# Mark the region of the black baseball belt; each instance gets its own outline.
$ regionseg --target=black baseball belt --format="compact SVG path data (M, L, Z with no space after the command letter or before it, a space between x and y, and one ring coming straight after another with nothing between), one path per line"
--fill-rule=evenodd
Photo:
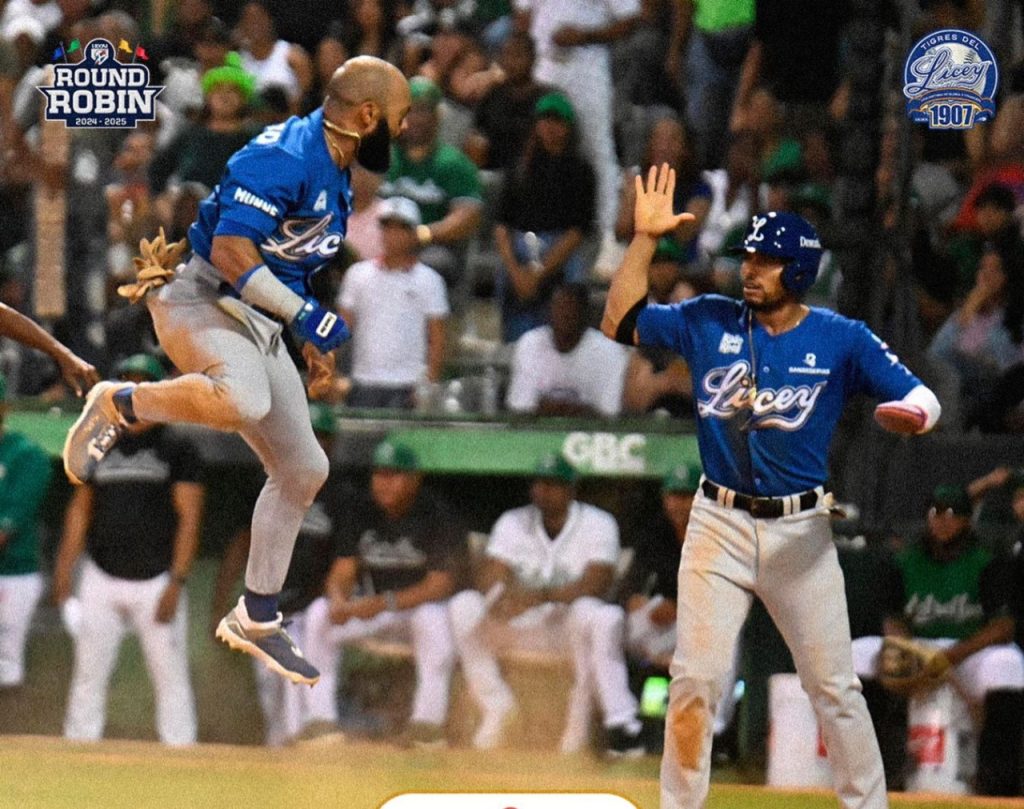
M820 504L824 504L826 495L821 487L796 494L780 497L756 497L737 492L704 479L701 484L703 494L723 506L744 510L757 519L772 519L790 515L814 508Z

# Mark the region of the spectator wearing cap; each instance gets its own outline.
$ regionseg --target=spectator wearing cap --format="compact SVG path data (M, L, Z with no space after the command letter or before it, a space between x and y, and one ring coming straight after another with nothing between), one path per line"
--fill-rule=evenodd
M536 103L549 89L537 83L532 76L536 52L533 40L524 32L513 32L502 44L496 61L504 74L504 80L489 91L476 107L472 129L463 147L475 164L483 169L507 171L516 164L533 129Z
M312 603L306 613L306 647L309 661L321 671L321 678L310 694L310 721L307 736L322 730L336 731L338 722L337 673L345 645L360 639L384 635L411 640L416 668L416 683L410 719L400 741L407 745L438 746L445 743L444 728L448 713L450 682L455 663L455 651L449 626L446 601L458 586L467 561L465 538L457 528L446 506L424 487L417 453L405 444L384 441L374 450L369 499L345 508L345 517L335 534L335 557L327 578L326 595Z
M506 405L513 412L557 416L616 416L622 411L623 387L629 352L626 348L605 338L599 331L589 326L589 290L581 284L562 283L552 292L550 325L540 326L525 333L514 343ZM593 371L597 368L603 369L599 375Z
M417 203L403 197L389 197L377 205L383 251L379 257L355 263L346 271L336 304L353 334L352 390L347 401L351 407L411 408L414 404L414 390L421 381L438 381L443 367L449 306L444 281L438 273L418 259L420 243L415 232L422 224Z
M6 380L0 375L0 467L5 471L0 480L0 689L21 686L25 677L25 649L32 618L45 586L41 569L39 523L41 505L48 489L51 473L50 458L43 449L25 435L4 429L4 422L9 408L6 402Z
M626 37L640 21L641 7L639 0L609 0L599 3L578 3L561 0L516 0L517 26L522 30L528 29L537 45L536 79L565 93L579 117L583 152L596 172L596 217L602 246L597 258L598 272L611 271L616 263L614 230L617 208L618 163L615 152L613 125L613 87L611 69L610 46Z
M242 67L256 78L256 90L262 92L270 87L281 87L287 97L291 114L297 113L302 99L312 86L314 73L311 59L304 48L278 37L276 23L266 3L262 0L250 0L242 8L235 34L241 46Z
M284 619L289 622L288 631L296 645L305 646L307 608L323 594L328 573L334 560L334 540L340 531L342 516L347 514L351 493L343 475L334 470L318 492L301 524L278 606ZM253 669L265 731L265 744L270 747L279 747L294 741L305 728L309 715L309 690L295 687L254 660ZM237 599L235 591L241 580L248 556L251 534L247 522L235 534L229 543L218 569L210 610L212 621L211 636L219 619ZM309 403L310 420L317 440L329 459L333 456L338 428L337 416L328 405L315 401ZM253 504L258 496L262 481L253 479L249 495Z
M438 140L438 106L442 97L440 89L430 79L415 77L410 82L412 102L405 129L394 146L391 165L379 192L382 197L401 196L414 200L420 208L423 223L416 229L424 262L438 270L450 287L462 277L467 243L479 227L482 208L482 194L476 167L463 152Z
M550 454L538 459L530 489L530 504L503 513L492 528L476 589L465 590L450 599L452 628L467 686L482 715L472 742L478 750L501 746L515 709L515 697L502 676L497 659L498 650L525 648L571 658L575 676L560 748L563 753L579 752L589 740L590 703L596 697L607 734L607 748L613 754L642 753L637 701L629 690L623 648L624 614L620 607L603 601L612 584L620 550L618 526L612 514L576 499L577 471L562 455Z
M693 501L700 487L701 471L699 464L683 464L670 469L661 482L661 509L655 514L645 513L637 524L634 560L622 588L626 612L626 649L633 658L645 668L667 671L675 646L677 603L677 579L681 555ZM715 718L713 732L716 737L725 732L732 719L736 702L730 697L737 676L738 651L733 666L721 683L722 695Z
M1010 563L982 546L971 526L972 507L970 495L964 486L944 484L933 490L924 536L896 556L880 580L879 595L888 612L883 624L885 634L911 637L940 651L932 672L938 677L950 677L973 710L983 717L978 744L976 787L984 795L1018 795L1021 788L1022 749L1020 732L1024 721L1024 654L1013 642L1015 627ZM883 638L868 636L852 642L855 673L863 680L876 680ZM883 760L899 761L899 752L883 751Z
M176 185L196 181L211 189L219 182L229 158L246 144L257 133L248 122L248 113L255 91L255 77L243 69L240 55L232 51L227 54L223 64L204 73L201 82L204 102L202 110L196 123L188 125L182 132L155 155L149 168L149 178L152 191L156 194L163 192L170 180Z
M529 330L548 323L551 296L555 287L562 282L585 282L586 265L579 249L594 220L595 184L593 168L578 154L576 116L568 99L560 93L550 93L541 97L535 105L533 127L519 160L506 176L494 228L495 244L502 260L502 270L497 277L497 293L502 319L502 338L507 343L513 342Z
M126 433L98 467L90 483L75 489L65 515L63 532L55 563L52 592L74 642L75 656L64 726L65 738L91 742L103 738L108 688L125 631L133 631L139 639L155 697L157 735L163 743L174 746L190 745L197 741L197 723L188 663L186 582L198 547L204 495L198 450L192 442L164 426L140 422L126 428ZM115 366L114 375L123 381L156 382L164 377L163 368L152 355L132 355ZM76 566L84 552L77 588L72 585Z

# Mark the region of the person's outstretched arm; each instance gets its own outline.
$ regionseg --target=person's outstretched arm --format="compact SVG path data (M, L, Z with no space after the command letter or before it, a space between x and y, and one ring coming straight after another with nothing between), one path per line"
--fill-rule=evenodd
M34 321L8 306L0 303L0 333L25 345L45 353L57 363L64 381L80 396L87 392L99 379L98 373L92 365L79 357Z

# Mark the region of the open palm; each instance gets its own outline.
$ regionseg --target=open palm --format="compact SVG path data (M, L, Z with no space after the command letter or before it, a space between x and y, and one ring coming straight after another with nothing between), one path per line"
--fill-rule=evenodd
M635 232L657 237L673 231L684 222L694 220L694 215L689 213L674 214L673 209L673 200L676 181L675 171L666 162L659 167L652 166L648 173L646 188L641 176L635 177L636 197L634 209L634 222Z

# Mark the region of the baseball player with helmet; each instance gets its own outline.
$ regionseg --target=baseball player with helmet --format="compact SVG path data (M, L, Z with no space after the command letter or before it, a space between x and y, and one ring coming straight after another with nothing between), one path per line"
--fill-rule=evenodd
M755 595L763 601L786 641L821 726L833 769L836 792L845 808L887 806L882 764L872 725L853 666L844 587L830 528L831 495L824 490L829 442L847 399L860 391L881 399L875 417L890 430L910 435L932 429L940 414L938 400L863 323L803 304L801 299L815 279L822 251L818 235L806 221L791 213L776 212L754 215L742 243L742 301L706 294L675 305L648 305L647 267L660 237L690 216L672 213L675 173L665 164L637 182L634 237L612 281L602 324L603 333L628 345L649 344L673 349L686 360L693 374L699 446L705 475L694 502L680 563L677 630L661 777L661 809L701 806L707 798L713 719L739 632Z
M328 473L328 462L313 433L302 383L281 333L290 327L311 367L311 396L332 376L334 350L350 335L344 320L314 299L310 278L339 251L351 209L350 166L353 160L380 173L388 167L391 138L401 132L410 104L408 83L396 67L374 57L356 57L341 65L329 81L323 105L309 115L267 127L229 160L223 179L203 203L188 235L194 254L176 275L169 268L178 249L161 243L146 244L137 283L123 289L133 299L145 298L161 345L183 375L163 382L130 385L107 382L96 385L64 445L64 464L71 482L84 483L131 422L189 422L240 434L260 458L268 477L253 513L251 546L242 599L217 628L217 636L231 647L253 655L277 673L297 683L314 684L319 676L283 630L278 601L299 526Z
M971 528L972 504L967 490L960 486L944 485L935 488L927 518L927 529L921 540L899 553L884 575L880 595L886 603L885 637L867 636L853 641L853 660L858 675L866 680L878 679L887 691L904 697L930 691L950 679L983 720L978 745L977 790L984 795L1018 795L1021 787L1021 727L1024 723L1024 655L1013 641L1015 622L1012 612L1012 571L1010 560L996 555L982 546Z

